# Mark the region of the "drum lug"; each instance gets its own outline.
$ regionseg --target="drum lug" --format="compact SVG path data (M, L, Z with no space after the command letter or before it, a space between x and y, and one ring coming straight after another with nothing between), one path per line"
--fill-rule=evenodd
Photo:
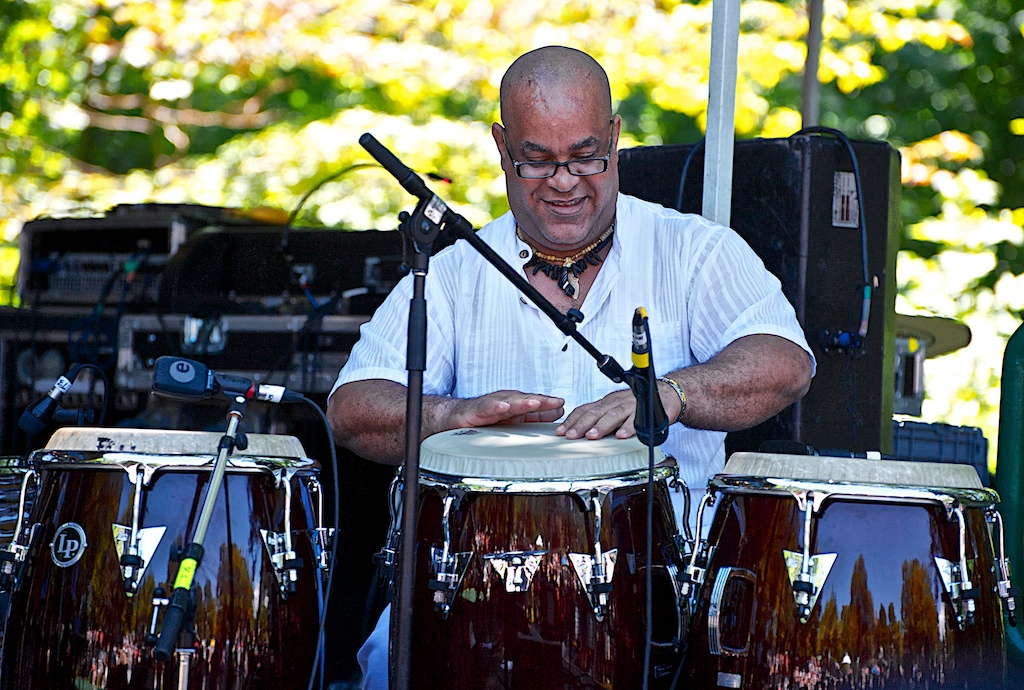
M820 508L825 496L814 492L796 492L794 496L803 514L803 552L783 550L784 557L800 621L805 624L809 621L811 612L815 606L827 578L834 564L838 553L810 554L811 532L812 517Z
M283 598L296 591L298 575L296 571L304 565L295 552L292 541L292 525L291 516L292 494L291 481L296 472L296 468L283 468L274 474L276 486L284 490L284 532L274 532L264 529L260 531L267 549Z
M1011 627L1016 627L1017 622L1015 613L1016 603L1016 598L1019 594L1018 588L1012 587L1010 561L1005 552L1005 539L1003 522L1000 514L993 506L986 511L987 522L993 523L997 526L998 534L998 546L999 550L997 560L998 576L995 590L1007 609L1007 619Z
M331 545L335 534L335 528L325 527L324 512L324 500L322 486L315 475L306 480L307 487L310 493L316 496L317 502L317 511L315 516L316 526L311 532L312 545L318 568L325 573L330 570Z
M787 570L797 608L800 621L805 624L809 621L811 613L821 593L823 585L831 571L838 554L834 553L818 554L807 556L803 553L787 550L783 550Z
M317 567L326 574L330 569L330 564L331 546L336 532L335 528L318 527L312 530L311 536L314 554L317 562Z
M264 529L260 531L269 554L275 575L278 581L280 591L285 598L296 591L297 575L297 569L303 566L302 560L298 558L296 552L291 548L286 534L274 532Z
M460 552L450 553L447 542L443 548L431 547L431 560L435 578L428 583L428 587L432 590L435 609L445 617L449 615L456 594L462 582L473 556L473 552Z
M936 556L934 560L945 590L949 596L955 611L958 628L962 630L974 623L974 615L976 607L976 599L980 593L974 588L970 579L964 575L959 564L944 558Z
M170 601L167 597L164 589L158 586L154 591L152 603L153 605L153 611L150 628L146 636L146 643L150 646L156 645L158 639L158 634L157 629L160 607L169 605Z
M112 524L112 533L126 595L130 598L136 593L139 584L166 531L166 526L151 527L134 530L130 526Z
M700 588L705 582L707 568L714 553L715 548L709 546L707 540L701 539L704 513L706 508L714 505L715 495L710 491L702 497L698 509L696 519L696 536L692 541L682 540L682 544L679 548L684 560L689 559L689 563L685 566L680 585L681 591L684 596L695 600Z
M609 595L612 590L612 580L617 557L617 548L604 552L601 542L602 520L602 507L607 494L599 490L590 491L589 500L585 501L594 517L594 554L569 553L569 557L580 581L587 593L596 619L601 622L609 611Z
M617 549L612 549L603 553L599 557L588 554L570 553L569 557L580 581L587 592L595 617L598 621L602 621L609 611L609 595L612 590L612 579L617 559Z
M38 473L30 468L24 475L20 492L18 515L15 529L11 542L0 550L0 591L12 591L17 588L21 576L22 566L35 539L36 533L40 526L37 522L30 528L27 541L23 537L23 530L26 513L25 508L30 484L34 484L34 491L38 491L39 481Z
M434 579L428 583L428 587L434 592L433 597L435 609L445 617L449 615L456 593L461 585L474 552L451 552L450 514L452 509L457 507L464 493L452 490L443 497L442 523L443 543L441 547L431 547L430 553Z
M966 526L962 506L956 505L951 512L950 519L956 518L958 523L959 561L955 562L938 556L933 557L944 586L954 608L958 627L962 630L975 624L976 601L980 596L980 591L974 587L969 577L974 561L968 562L966 555Z
M380 571L381 579L386 582L391 582L394 567L397 561L397 554L401 539L401 516L403 484L400 471L392 480L389 491L389 506L390 522L386 545L372 557L374 563Z
M511 593L522 593L528 591L532 583L532 579L538 569L543 556L548 552L544 550L523 551L488 554L483 557L504 580L506 592Z

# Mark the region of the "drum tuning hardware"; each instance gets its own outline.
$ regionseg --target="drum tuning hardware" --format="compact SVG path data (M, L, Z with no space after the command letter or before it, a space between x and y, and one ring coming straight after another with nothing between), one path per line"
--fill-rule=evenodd
M451 552L450 515L453 506L460 498L454 493L448 493L443 500L442 524L443 542L441 548L431 547L431 562L435 577L427 585L433 592L435 609L445 617L449 615L456 594L461 584L474 552Z
M1019 589L1011 585L1011 573L1010 562L1005 552L1005 541L1003 521L999 512L992 507L986 513L987 520L996 525L998 534L998 557L997 562L998 578L995 590L1007 608L1007 619L1011 627L1016 627L1016 598L1019 594Z
M392 480L389 491L389 506L390 522L388 534L385 546L379 551L373 555L372 560L379 570L382 581L391 582L394 567L397 562L397 554L401 539L401 512L402 498L401 494L403 485L400 472Z
M513 593L522 593L529 590L532 580L540 565L542 558L547 552L543 550L523 551L488 554L483 557L504 580L506 592Z
M310 493L315 495L317 500L316 525L311 534L314 553L318 568L325 573L330 570L331 541L335 535L335 529L325 527L324 510L324 497L321 485L318 479L314 476L307 479L307 486Z
M617 548L606 551L602 550L601 537L602 505L606 494L599 491L592 491L589 503L594 517L594 555L577 553L568 554L580 581L588 595L596 619L601 622L608 613L609 605L609 595L612 590L612 580L617 559Z
M157 627L160 608L162 606L167 606L171 601L167 598L165 590L161 587L157 587L154 591L153 596L153 613L150 628L146 636L146 644L150 646L154 646L158 639Z
M275 474L277 487L284 490L284 532L274 532L264 529L260 530L272 564L282 596L286 598L290 594L295 592L297 587L298 571L304 564L297 556L292 541L292 527L291 514L292 496L291 479L295 473L295 469L285 468Z
M794 495L803 511L803 551L799 552L784 549L783 554L797 609L799 620L805 624L809 622L810 617L838 555L837 553L810 554L812 517L819 510L823 497L811 492L805 495Z
M950 519L954 517L958 520L959 558L956 562L937 556L934 559L943 584L954 608L958 627L962 630L974 624L976 605L976 601L980 596L980 590L974 587L970 577L970 566L973 566L973 561L969 563L966 557L966 526L962 507L958 505L951 510Z
M316 527L313 531L312 535L313 539L314 554L317 561L317 567L324 572L328 572L330 568L331 542L335 536L335 528Z
M123 467L133 483L132 522L131 526L112 524L112 534L126 596L130 598L136 593L139 584L166 531L166 526L160 526L141 528L140 523L142 492L143 485L147 484L152 475L152 471L140 467L137 463Z
M683 596L695 598L701 586L705 581L707 568L715 549L708 544L707 540L701 539L703 521L705 510L708 506L714 505L715 499L714 494L709 491L702 498L698 508L696 519L696 535L692 541L682 539L683 545L679 548L685 560L689 560L680 578L680 589Z
M17 520L15 530L10 543L0 549L0 591L10 591L16 588L20 579L21 570L39 528L39 523L33 525L29 531L26 539L24 535L24 529L26 513L26 504L31 484L33 493L38 490L39 482L38 472L30 469L25 472L20 492Z

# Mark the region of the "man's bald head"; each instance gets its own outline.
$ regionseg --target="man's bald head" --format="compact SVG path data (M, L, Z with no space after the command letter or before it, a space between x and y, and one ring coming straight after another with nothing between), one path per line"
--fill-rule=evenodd
M540 94L578 89L586 92L596 105L606 111L608 120L613 116L609 81L606 73L597 61L589 55L576 49L560 46L547 46L528 52L516 59L503 76L500 88L501 119L507 123L510 115L508 109L512 103L514 94L534 99L542 98Z

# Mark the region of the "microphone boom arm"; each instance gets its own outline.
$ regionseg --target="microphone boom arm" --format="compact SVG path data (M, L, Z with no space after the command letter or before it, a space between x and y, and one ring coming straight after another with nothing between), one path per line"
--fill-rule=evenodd
M582 322L584 316L579 310L571 309L565 314L561 312L486 243L476 235L475 229L464 217L452 210L409 168L369 133L364 133L359 140L360 144L390 173L394 176L407 191L434 206L434 211L440 215L436 222L452 232L457 237L464 239L522 293L527 297L566 335L573 338L597 363L599 370L614 382L620 383L627 379L627 372L609 355L603 354L577 330L576 324Z

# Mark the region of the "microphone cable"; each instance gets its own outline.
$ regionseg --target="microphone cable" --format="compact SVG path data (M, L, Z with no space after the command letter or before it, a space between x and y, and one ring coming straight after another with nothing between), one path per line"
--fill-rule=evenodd
M320 680L319 686L321 690L325 687L325 630L330 596L337 567L337 559L340 537L338 526L340 513L340 501L339 497L340 487L337 452L329 422L322 408L306 396L301 396L300 401L312 407L318 414L326 432L333 472L332 481L333 495L332 499L333 519L335 525L330 547L329 570L326 584L322 589L323 604L318 623L317 647L311 670L308 690L315 690L318 675Z

